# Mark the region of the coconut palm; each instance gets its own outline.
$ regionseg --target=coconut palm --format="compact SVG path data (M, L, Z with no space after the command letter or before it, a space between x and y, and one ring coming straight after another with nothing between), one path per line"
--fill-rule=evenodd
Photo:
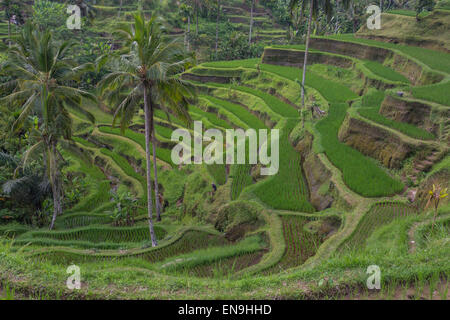
M71 87L65 84L78 80L83 73L93 68L88 64L80 66L66 56L72 45L68 41L58 45L52 41L51 33L47 31L42 32L34 25L27 23L24 28L16 43L9 51L9 57L2 67L2 72L13 76L13 80L8 81L0 86L0 93L7 94L0 102L21 107L21 112L13 126L13 130L18 130L22 127L29 115L35 114L39 120L37 125L33 130L37 143L29 148L26 152L23 159L23 166L27 166L27 160L38 152L43 154L44 162L51 186L54 203L54 210L50 230L54 225L56 216L62 214L62 186L59 165L62 157L58 150L58 145L61 140L70 140L72 135L72 123L68 108L72 108L84 114L94 123L94 118L90 113L81 108L82 97L95 101L95 97L87 92Z
M252 39L252 35L254 19L254 14L255 0L251 0L251 13L250 20L249 37L249 45L251 45Z
M156 247L157 241L153 226L153 205L151 173L151 153L153 153L153 161L155 192L155 204L159 220L160 212L156 154L156 142L154 123L154 117L155 109L159 107L163 109L168 116L170 112L187 123L191 122L187 109L188 105L188 99L194 98L195 94L192 87L177 77L178 73L184 71L191 60L186 54L182 40L176 39L169 42L164 39L160 23L153 16L147 23L142 12L134 15L134 25L127 25L120 28L114 33L119 35L124 45L121 52L127 52L119 57L121 70L112 72L105 76L99 84L100 92L115 108L114 123L119 119L122 131L130 125L133 117L144 101L147 177L147 193L149 225L152 245Z
M217 59L218 46L219 36L219 29L220 11L221 5L220 0L217 0L217 9L216 26L216 32L215 49L215 58Z
M306 38L304 58L302 77L301 88L301 106L302 110L305 110L305 84L306 76L307 62L309 50L309 45L311 33L311 28L314 16L315 18L320 11L327 15L328 20L330 19L333 11L333 4L337 5L335 1L334 3L330 0L291 0L290 5L290 10L292 17L299 7L301 7L301 11L304 11L304 9L309 3L309 11L308 24ZM344 7L348 7L350 0L343 0ZM302 115L302 123L304 126L304 118Z

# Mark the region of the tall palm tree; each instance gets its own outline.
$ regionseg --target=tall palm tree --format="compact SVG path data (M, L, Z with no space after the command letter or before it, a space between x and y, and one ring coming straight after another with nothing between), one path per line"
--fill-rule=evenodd
M251 13L250 20L249 37L249 45L251 45L252 37L253 26L254 20L254 12L255 0L251 0Z
M217 0L217 13L216 28L216 32L215 49L215 57L217 60L218 47L219 33L219 29L220 11L220 6L221 8L220 0Z
M291 0L290 4L290 8L291 16L296 12L298 7L302 7L302 12L309 2L309 11L308 24L306 38L304 59L302 75L301 90L301 105L302 110L305 110L305 85L307 64L309 49L309 45L311 34L311 28L313 20L313 17L316 17L320 10L327 15L328 20L330 19L333 11L333 4L337 5L335 1L334 3L330 0ZM342 0L344 7L348 7L350 0ZM302 124L304 127L304 118L302 115Z
M144 103L147 176L147 194L149 225L152 245L156 247L157 241L153 226L153 204L151 173L151 153L153 153L153 161L155 192L155 206L160 220L160 208L158 198L158 183L156 153L156 142L154 123L154 113L156 108L160 107L168 114L169 112L188 123L192 122L187 110L188 100L196 97L193 88L177 77L177 74L185 70L186 66L190 64L191 58L187 57L182 40L176 39L169 42L164 39L160 23L153 16L147 23L142 12L134 15L134 25L127 25L120 28L116 32L124 43L123 53L120 57L120 63L122 70L112 72L105 76L99 84L100 93L116 107L113 126L119 118L121 129L125 130L130 124L134 115L138 111L142 99ZM128 94L124 95L120 91L128 89Z
M16 43L9 51L9 57L2 67L2 72L14 76L13 80L6 82L0 86L0 93L8 93L5 97L0 99L0 103L6 103L21 107L21 112L13 126L13 130L20 129L29 115L34 114L38 116L39 122L34 133L38 136L37 143L29 148L24 155L23 166L25 167L29 158L38 152L42 152L47 173L51 185L54 203L54 210L50 230L54 225L56 216L62 214L62 186L59 165L62 157L58 151L58 144L62 139L70 140L72 135L72 123L68 108L72 108L84 114L94 123L94 118L91 114L80 107L82 98L90 99L95 101L95 97L89 93L66 85L69 82L77 81L84 72L91 70L93 66L89 64L78 65L66 56L72 45L68 41L58 45L52 41L51 33L47 31L42 32L34 25L27 23L24 28Z

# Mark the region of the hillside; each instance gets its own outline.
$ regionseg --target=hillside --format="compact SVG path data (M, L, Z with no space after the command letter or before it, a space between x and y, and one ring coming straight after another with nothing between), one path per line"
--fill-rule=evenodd
M414 299L449 300L448 282L449 272L450 197L443 197L435 208L429 205L429 191L440 188L442 196L450 185L450 63L448 22L450 11L437 9L416 23L414 17L383 13L383 29L370 33L364 26L355 34L316 34L310 40L305 86L305 106L302 110L301 83L305 44L287 44L283 27L274 21L271 10L258 3L255 12L255 43L264 47L259 57L210 62L215 36L207 32L214 23L200 17L200 38L205 38L186 57L197 53L199 63L180 61L167 87L138 97L142 78L170 74L170 63L155 63L147 70L135 61L145 55L138 50L114 60L130 48L111 34L119 20L134 26L154 12L149 7L133 18L137 3L124 5L118 15L116 1L96 1L96 17L82 38L73 37L87 47L91 42L108 43L109 62L98 63L99 51L82 52L82 59L96 62L80 78L49 82L48 91L61 84L47 102L66 92L65 102L58 103L55 136L68 118L73 139L66 139L67 130L57 147L61 180L63 203L62 214L57 215L53 230L48 230L55 205L53 191L47 191L43 201L37 193L50 167L46 167L49 153L32 156L29 147L38 151L47 134L43 112L46 101L36 100L36 113L30 106L35 100L24 98L25 92L5 91L26 75L35 65L28 64L29 70L9 74L6 47L2 59L2 87L0 103L0 124L6 129L23 120L24 126L0 138L0 295L0 299L266 299ZM195 138L184 145L190 147L196 143L193 124L183 121L183 115L201 123L206 131L225 134L229 129L268 130L270 136L264 144L258 136L257 151L270 149L271 156L279 147L279 168L275 175L267 176L261 173L266 164L247 161L240 163L177 163L171 153L178 142L172 137L176 129L184 129ZM224 4L225 20L245 31L249 22L249 6L243 1ZM154 140L146 142L146 96L154 99ZM381 291L367 288L367 267L377 265L382 272ZM81 290L70 290L66 285L69 265L81 267ZM165 22L171 39L180 37L182 45L174 58L182 56L185 25ZM157 219L157 200L149 201L148 186L157 187L162 219ZM132 41L134 46L151 43L151 36L141 41L138 33ZM78 105L73 88L67 93L69 85L85 91ZM192 88L197 96L172 101ZM170 91L174 84L183 82L188 90ZM23 82L24 91L38 86L37 81ZM200 140L200 152L205 152L208 140ZM195 161L197 156L184 154L176 156ZM150 61L170 53L160 50ZM55 77L69 72L65 70L48 74ZM30 157L29 167L22 165ZM147 46L148 53L157 46Z
M355 36L369 39L378 40L394 43L402 43L408 45L419 46L427 48L434 49L446 52L450 52L450 15L449 10L438 9L420 18L420 22L417 22L413 11L392 11L392 13L383 13L381 18L382 26L380 30L369 30L364 24Z

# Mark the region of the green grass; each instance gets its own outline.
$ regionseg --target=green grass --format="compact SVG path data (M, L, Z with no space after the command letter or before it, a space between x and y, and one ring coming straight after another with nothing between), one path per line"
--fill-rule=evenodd
M205 111L198 107L192 105L189 107L189 111L196 114L202 118L206 118L210 123L220 128L229 129L233 128L232 127L228 122L224 120L219 118L215 115L211 113Z
M247 164L238 164L232 166L232 172L231 177L233 178L231 188L231 199L234 200L238 199L245 187L252 184L253 180L250 174L251 165Z
M408 79L404 76L400 74L392 69L385 66L380 63L373 61L368 61L364 63L364 66L368 68L369 70L375 74L388 80L405 83L409 83Z
M148 225L143 226L129 227L92 226L84 227L61 231L31 231L20 236L17 240L29 241L32 242L36 239L40 240L44 239L48 239L77 242L75 241L85 241L93 243L118 243L131 242L136 243L151 239L150 236ZM162 239L167 233L164 229L159 226L155 226L155 232L158 239Z
M169 121L169 118L168 118L166 113L163 111L159 109L155 109L154 111L155 117L156 117L163 120ZM180 120L177 118L173 116L170 116L170 123L176 124L181 126L185 126L185 123L184 123Z
M114 152L109 150L110 149L101 148L100 150L102 154L103 154L113 159L120 168L129 176L139 181L142 185L145 190L146 188L146 180L142 175L138 174L125 158Z
M303 212L315 212L314 208L309 202L309 191L302 173L301 160L301 156L291 145L289 139L289 135L297 123L295 120L288 120L285 125L281 130L279 140L280 159L279 160L279 172L254 186L253 192L259 199L273 208Z
M277 273L285 271L286 269L301 265L309 258L315 255L319 247L323 241L323 236L306 230L305 225L312 221L310 218L294 215L282 215L281 218L283 230L283 237L286 244L286 249L279 263L264 272L265 273Z
M130 129L126 129L123 136L137 143L145 150L145 135L135 132ZM157 147L156 150L156 154L157 158L173 166L173 163L171 159L171 150ZM121 128L114 128L107 126L101 126L98 131L105 133L118 135L122 136ZM153 153L152 148L151 148L150 152Z
M417 213L416 208L399 202L380 202L371 207L359 223L352 234L344 243L341 249L350 249L361 248L365 246L366 241L375 230L380 227L388 224L397 219L403 218Z
M64 265L72 263L82 263L100 261L116 261L120 259L135 258L151 262L162 261L170 257L213 246L219 246L227 244L226 240L223 237L202 231L192 230L187 230L181 237L176 239L168 244L153 248L145 249L135 252L127 254L122 254L114 253L108 254L104 253L94 254L88 254L77 251L70 250L52 249L42 251L33 255L33 257L49 261L55 264Z
M400 15L412 17L416 17L416 12L413 10L397 9L393 9L395 10L391 10L387 11L387 13ZM424 11L419 14L420 15L418 16L422 18L427 16L432 12L426 11Z
M347 106L344 104L332 104L327 117L315 125L321 136L321 143L329 160L342 172L344 183L351 189L362 196L371 197L388 196L399 192L404 188L403 184L399 181L391 177L382 169L378 165L373 159L365 156L358 151L339 141L338 136L339 129L346 115Z
M450 81L445 81L447 82L442 83L425 86L411 88L412 93L415 98L425 100L432 101L443 105L450 106Z
M211 68L195 67L197 68L190 69L189 72L190 72L197 75L212 76L223 77L236 77L234 78L240 77L243 71L242 69L224 68Z
M254 130L261 129L268 129L263 122L251 113L246 109L241 106L231 103L225 100L220 99L210 96L200 96L208 100L215 105L219 106L237 116L241 120L247 124L249 128L256 129Z
M222 88L230 88L250 94L260 98L267 104L272 111L284 117L298 118L298 111L291 106L283 102L277 98L269 94L249 87L237 85L233 85L213 83L207 83L207 85Z
M67 150L63 150L63 155L69 155L65 158L75 162L76 167L70 170L71 171L84 173L90 184L89 193L82 200L69 210L67 212L73 213L76 212L88 212L93 210L110 201L109 194L111 189L110 185L110 181L106 179L106 177L100 168L91 163L86 162L84 159L79 158L79 156Z
M352 99L356 99L357 95L345 86L330 80L324 78L314 73L307 71L306 78L306 85L315 89L329 102L344 102ZM261 64L261 70L271 72L286 78L294 81L298 81L301 77L301 69L293 67L288 67L275 65Z
M217 185L222 185L226 183L226 169L224 164L209 164L211 165L206 165L207 169L210 174L214 179L214 183L219 184Z
M100 213L96 214L91 212L87 213L81 212L79 213L67 214L57 217L56 224L55 224L58 229L69 229L81 227L90 225L110 223L113 221L109 214Z
M390 49L396 49L403 53L412 57L423 63L432 69L442 71L450 75L450 54L442 52L424 48L383 42L367 39L361 38L357 38L352 34L342 34L340 35L335 35L327 36L326 38L338 40L343 41L348 41L368 45Z
M240 67L245 68L255 68L257 64L261 62L260 58L257 58L253 59L234 60L230 61L224 61L210 62L204 63L201 65L205 67L220 68L236 68Z
M194 253L186 254L165 260L157 264L156 268L164 272L167 272L197 276L214 276L215 270L216 272L216 276L222 276L232 272L236 272L248 266L248 264L241 264L238 262L240 257L260 251L263 247L263 244L260 237L255 235L256 236L251 236L235 244L223 247L212 247L205 249L192 252ZM227 270L221 270L220 274L215 269L219 268L220 263L233 257L236 263Z

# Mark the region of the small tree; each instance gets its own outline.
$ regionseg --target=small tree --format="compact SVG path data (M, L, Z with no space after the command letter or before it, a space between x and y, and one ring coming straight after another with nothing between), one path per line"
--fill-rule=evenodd
M127 225L129 226L134 224L134 219L137 214L138 204L138 200L134 197L133 197L131 193L127 192L117 193L111 191L112 199L114 204L114 208L112 212L111 211L111 216L116 226Z

